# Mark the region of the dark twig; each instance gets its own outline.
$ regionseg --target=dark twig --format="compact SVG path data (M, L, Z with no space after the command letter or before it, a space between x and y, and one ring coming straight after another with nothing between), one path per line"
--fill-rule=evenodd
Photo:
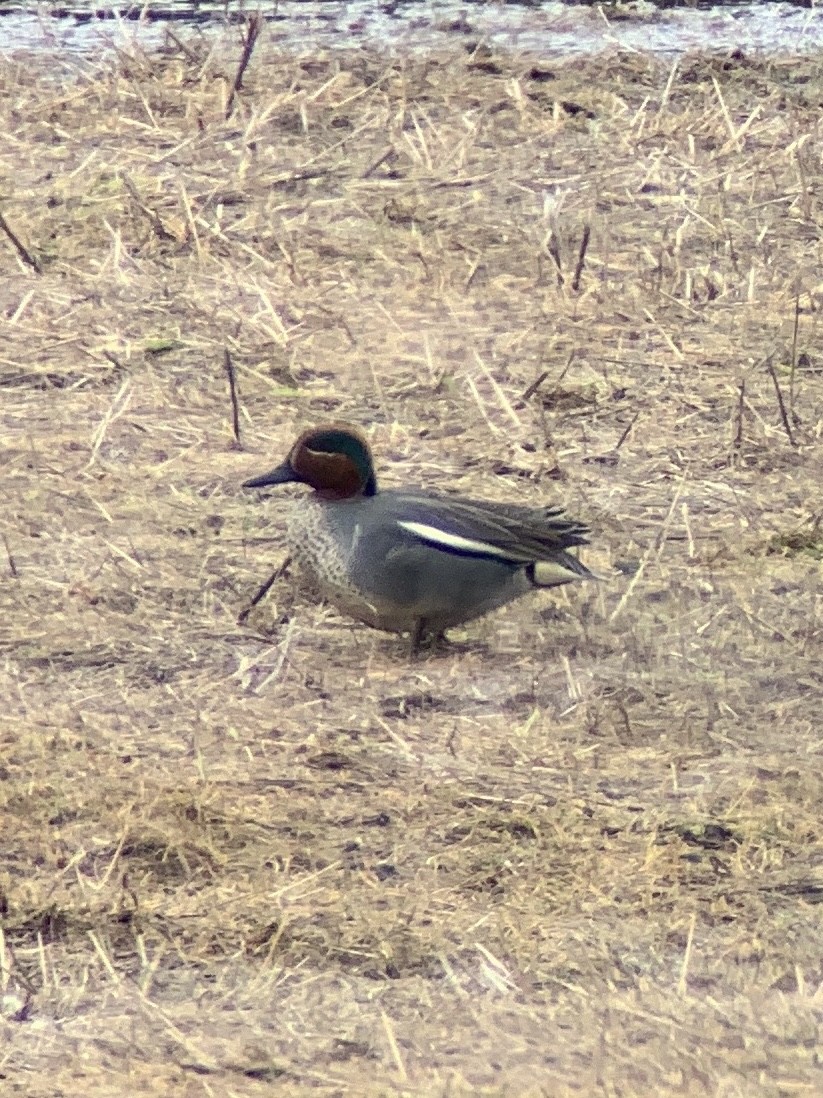
M155 233L159 238L165 241L175 241L176 237L166 229L156 211L146 205L128 174L124 172L121 175L121 179L126 189L139 209L150 222Z
M232 410L232 426L235 443L238 448L242 447L240 435L239 403L237 394L236 375L230 353L227 348L224 351L224 367L228 378L230 395Z
M631 432L640 415L639 410L630 421L624 430L615 446L614 450L619 451Z
M242 52L233 84L227 103L225 114L225 118L229 119L233 112L236 95L242 88L242 82L245 71L250 61L258 37L263 27L263 16L258 12L250 16L247 23Z
M3 536L3 540L7 556L10 571L12 578L19 578L19 573L14 558L11 552L7 537L4 533Z
M244 625L251 611L267 594L276 581L286 572L291 561L291 557L287 557L261 586L251 600L246 608L242 610L238 616L238 624Z
M198 59L196 54L166 25L165 30L166 38L174 43L181 53L192 63L196 63Z
M544 369L538 376L524 391L521 395L520 399L523 401L528 401L537 391L549 376L549 371Z
M121 360L112 352L106 349L102 349L102 354L117 370L122 372L124 370L124 366Z
M571 285L573 291L578 291L583 270L590 237L590 227L587 223L584 227L579 249L577 263Z
M0 212L0 228L6 235L22 260L39 274L42 273L42 266L40 262L25 246L16 235L8 224L2 212Z
M367 179L380 167L388 160L394 156L395 152L394 146L390 145L373 161L369 164L362 174L362 178Z
M549 371L543 371L527 388L520 396L520 401L525 401L531 398L543 384L549 376ZM575 358L576 353L573 349L569 355L565 364L561 372L555 381L551 393L544 398L544 402L555 392L570 368Z
M789 405L790 409L794 412L794 391L797 362L797 347L799 327L800 307L800 296L799 291L796 291L793 331L790 370L790 382Z
M782 422L788 438L792 446L796 445L792 432L782 394L774 367L770 356L766 363L767 368L772 378L776 393Z
M548 253L554 262L556 270L557 284L559 287L563 285L564 281L562 273L562 266L558 239L553 229L548 239L546 247Z
M742 447L743 435L743 426L745 395L745 379L741 379L739 386L739 394L737 408L737 412L735 433L733 441L733 450L735 455L739 456Z

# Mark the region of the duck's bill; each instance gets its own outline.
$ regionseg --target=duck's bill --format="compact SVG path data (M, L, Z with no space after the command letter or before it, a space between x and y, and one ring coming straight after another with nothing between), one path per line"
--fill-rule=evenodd
M242 486L245 488L261 488L290 482L294 480L294 473L289 464L285 463L272 470L257 477L245 481Z

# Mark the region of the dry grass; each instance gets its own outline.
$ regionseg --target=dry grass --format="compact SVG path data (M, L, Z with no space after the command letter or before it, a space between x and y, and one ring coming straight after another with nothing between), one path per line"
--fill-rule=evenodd
M105 69L73 59L26 57L0 62L2 238L2 623L0 1063L4 1095L300 1094L796 1095L823 1091L821 615L821 72L817 62L686 59L674 70L637 55L558 63L466 52L394 61L363 51L297 60L262 40L228 120L224 116L240 48L118 57ZM241 627L237 616L280 556L284 497L264 505L238 484L282 455L298 427L333 416L368 426L385 482L429 483L512 500L562 501L596 531L588 561L615 579L523 603L470 626L452 652L410 664L404 643L302 603L282 581ZM242 446L233 443L224 350L237 368ZM577 291L571 285L585 227L591 234Z

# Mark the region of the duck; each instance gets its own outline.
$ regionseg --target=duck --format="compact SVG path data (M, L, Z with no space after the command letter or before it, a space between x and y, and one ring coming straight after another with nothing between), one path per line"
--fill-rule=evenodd
M243 488L264 489L290 483L305 485L312 491L294 502L286 533L287 547L310 591L352 618L380 630L410 635L413 654L425 644L445 638L445 630L481 616L535 590L595 577L569 549L588 544L589 527L564 515L563 509L478 500L412 489L378 489L371 447L362 429L346 423L328 423L302 431L283 462L271 471L244 481Z

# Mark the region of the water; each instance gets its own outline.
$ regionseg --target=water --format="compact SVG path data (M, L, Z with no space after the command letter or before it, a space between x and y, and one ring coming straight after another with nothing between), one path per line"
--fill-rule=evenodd
M803 8L787 3L755 3L699 10L692 8L660 9L641 0L636 13L619 19L604 7L570 5L551 0L536 6L498 3L468 4L453 0L422 0L388 3L375 0L285 0L278 4L260 4L270 40L298 53L363 45L395 52L427 50L463 41L481 41L496 49L536 51L548 56L586 54L615 49L642 51L672 57L693 50L741 50L746 53L807 54L823 49L823 8ZM168 27L179 35L214 35L258 6L234 3L226 8L217 5L147 6L142 18L97 18L92 8L78 4L56 16L45 9L12 12L0 7L0 52L24 49L63 50L88 54L136 44L147 46L163 43Z

